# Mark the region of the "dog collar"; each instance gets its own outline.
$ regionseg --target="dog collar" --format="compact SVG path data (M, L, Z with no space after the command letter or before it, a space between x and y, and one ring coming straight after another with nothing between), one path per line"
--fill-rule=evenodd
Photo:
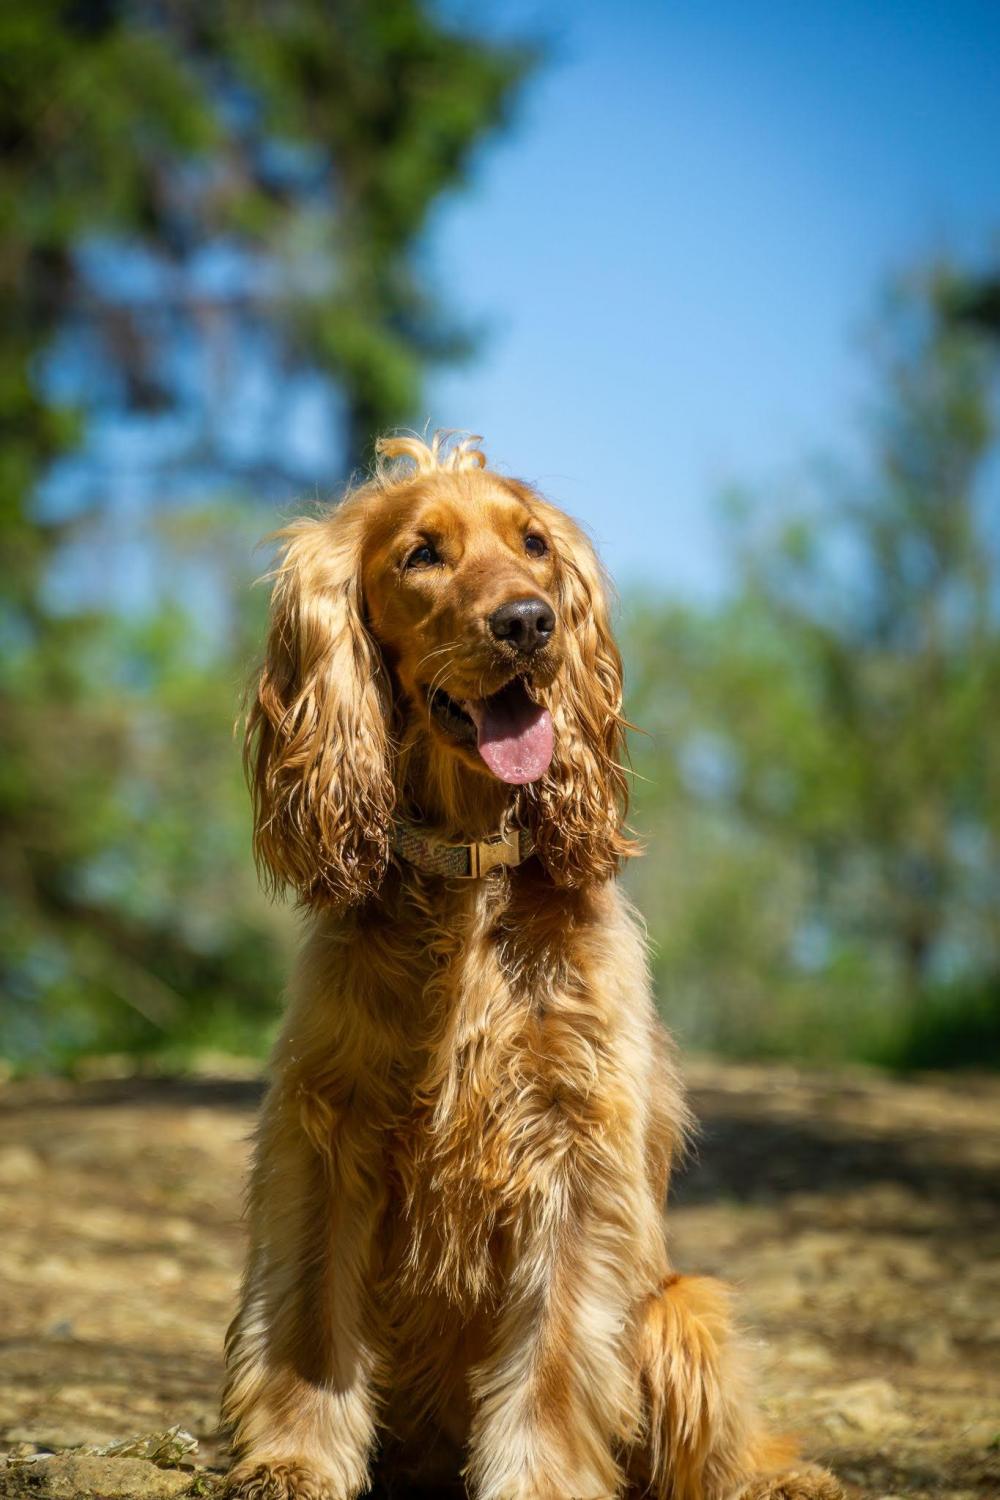
M495 867L517 867L534 852L534 842L526 830L515 828L484 840L465 843L451 843L406 821L396 820L392 844L394 852L409 863L426 872L447 877L474 879L484 876Z

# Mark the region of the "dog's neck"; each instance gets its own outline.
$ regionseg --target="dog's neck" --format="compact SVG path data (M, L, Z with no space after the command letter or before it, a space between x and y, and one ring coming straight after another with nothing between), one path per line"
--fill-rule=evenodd
M465 766L460 759L419 733L407 737L400 752L398 774L401 791L400 813L411 822L434 830L450 840L475 840L489 838L505 827L518 807L520 789Z

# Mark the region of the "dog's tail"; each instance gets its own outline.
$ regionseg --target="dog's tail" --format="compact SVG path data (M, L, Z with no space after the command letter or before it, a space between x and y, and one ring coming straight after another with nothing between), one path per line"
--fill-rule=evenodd
M774 1473L796 1458L796 1446L792 1441L763 1434L750 1392L741 1343L732 1328L729 1288L714 1278L671 1274L638 1310L637 1350L645 1411L645 1442L635 1478L659 1500L717 1500L739 1492L753 1476Z

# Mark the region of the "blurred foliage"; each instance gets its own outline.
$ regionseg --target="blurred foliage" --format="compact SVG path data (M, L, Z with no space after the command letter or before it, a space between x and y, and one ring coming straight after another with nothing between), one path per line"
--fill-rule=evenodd
M941 299L943 311L953 323L976 328L1000 338L1000 273L972 275L953 272L942 278Z
M1 731L4 913L2 935L5 1004L0 1023L0 1051L22 1062L59 1066L85 1052L117 1053L224 1044L242 1052L257 1048L279 991L282 929L261 899L248 865L245 797L230 729L239 684L231 660L193 655L191 619L176 608L136 622L110 614L78 622L82 631L67 648L62 634L6 652L0 662L0 694L17 709L4 717ZM245 632L259 637L263 614L257 609Z
M461 184L477 144L503 121L535 57L529 49L489 44L445 26L424 0L84 0L12 0L0 10L0 836L1 1052L28 1064L58 1064L86 1050L133 1051L205 1043L255 1047L274 1009L283 963L274 925L249 873L248 818L231 732L242 676L260 644L262 599L247 600L249 494L275 491L274 475L227 471L227 451L211 455L226 481L187 515L203 554L215 553L212 628L203 628L204 567L193 591L168 513L150 516L145 543L175 587L127 614L99 597L82 603L53 583L68 553L88 554L99 579L108 539L104 495L45 514L39 486L114 415L135 418L192 403L172 373L200 349L209 363L228 340L239 355L262 330L273 338L273 383L307 367L334 381L343 403L343 469L361 461L375 432L415 415L425 365L465 353L470 341L435 295L422 259L421 231L441 192ZM206 290L204 252L224 246L238 270L226 301ZM79 330L75 402L50 372L67 330ZM151 309L121 290L134 265L157 276ZM102 247L108 269L102 279L87 270ZM257 509L249 523L257 535L268 523Z
M273 386L316 371L341 397L343 469L362 461L374 432L415 415L424 367L466 353L471 342L433 292L420 234L440 193L461 183L476 144L505 120L534 54L455 33L421 0L173 0L15 0L0 11L0 880L0 1053L21 1066L66 1066L88 1053L154 1054L178 1064L199 1048L258 1051L273 1019L295 920L257 892L248 845L248 813L231 732L241 684L262 638L264 592L249 590L251 538L269 526L262 505L300 490L303 478L280 449L243 461L210 423L170 463L198 479L179 506L172 483L149 487L143 547L162 581L137 608L115 602L110 547L117 525L101 476L45 502L53 474L82 461L112 417L135 420L212 404L187 371L192 348L220 367L265 344ZM996 497L996 285L940 270L891 298L872 346L879 394L868 419L870 461L859 475L826 463L786 502L737 494L728 500L734 586L718 604L696 608L653 597L628 600L625 635L635 736L636 822L651 851L628 875L650 927L663 1012L688 1041L728 1050L936 1065L1000 1062L1000 568ZM225 296L203 267L219 246L229 254ZM66 586L88 558L90 592Z
M735 545L735 588L720 607L696 612L642 600L633 608L627 652L633 667L631 713L651 734L634 742L638 820L655 852L632 878L655 943L657 978L666 1009L691 1037L731 1051L853 1056L920 1065L1000 1061L1000 542L997 532L994 350L942 312L939 277L893 296L873 346L881 394L869 417L870 467L857 477L825 464L799 499L779 506L736 496L729 510Z

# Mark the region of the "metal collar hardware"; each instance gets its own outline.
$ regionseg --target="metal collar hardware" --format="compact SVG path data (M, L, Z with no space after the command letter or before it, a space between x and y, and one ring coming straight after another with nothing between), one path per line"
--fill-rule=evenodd
M479 879L497 867L517 867L533 853L534 845L530 835L523 830L514 828L486 839L467 843L451 843L410 823L398 820L394 828L393 851L406 861L427 872L454 878Z

